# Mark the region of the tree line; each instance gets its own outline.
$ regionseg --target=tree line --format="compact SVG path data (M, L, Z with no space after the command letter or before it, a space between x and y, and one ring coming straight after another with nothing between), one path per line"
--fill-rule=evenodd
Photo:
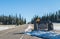
M49 20L53 22L57 22L60 23L60 10L57 11L53 13L50 13L46 15L44 15L41 17L36 15L32 18L31 23L37 19L39 17L41 21L48 21Z
M12 25L14 24L15 26L15 24L18 25L26 24L26 19L21 16L21 15L20 13L18 17L17 14L15 16L9 15L10 16L1 15L0 18L0 24L9 25L13 24Z

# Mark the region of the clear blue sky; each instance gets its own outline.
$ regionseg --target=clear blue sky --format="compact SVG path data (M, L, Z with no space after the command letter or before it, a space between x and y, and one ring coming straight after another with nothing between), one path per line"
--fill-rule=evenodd
M41 16L45 15L50 12L54 12L59 10L60 8L60 0L0 0L0 15L4 14L5 15L10 15L8 14L12 15L16 15L17 12L18 16L20 14L25 18L27 19L27 22L31 20L31 17L32 19L34 15L38 15Z

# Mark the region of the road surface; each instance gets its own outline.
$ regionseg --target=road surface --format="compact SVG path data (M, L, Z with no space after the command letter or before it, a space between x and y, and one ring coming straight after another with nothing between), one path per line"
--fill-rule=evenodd
M29 36L30 35L21 34L21 32L25 32L23 31L27 28L28 24L24 25L22 25L18 27L6 30L2 31L0 31L0 39L41 39L41 38Z

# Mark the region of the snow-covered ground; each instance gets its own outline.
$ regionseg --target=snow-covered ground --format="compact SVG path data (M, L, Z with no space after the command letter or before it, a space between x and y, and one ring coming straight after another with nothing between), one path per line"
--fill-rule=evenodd
M0 25L0 31L12 28L15 28L15 25Z
M25 34L38 37L41 38L52 39L60 39L60 34L54 33L56 32L49 31L45 32L47 31L33 31L31 32L26 32Z
M8 27L7 27L1 26L0 29L0 31L5 30L10 28Z
M39 31L41 30L37 31L31 31L32 28L30 27L32 25L28 25L30 26L25 30L26 31L25 34L32 36L38 37L41 38L52 39L60 39L60 34L58 33L56 33L52 31ZM53 23L53 26L54 30L60 30L60 23ZM30 30L30 31L29 32L29 30Z
M54 30L60 30L60 26L54 26Z
M53 26L54 30L60 30L60 23L53 23Z
M17 25L0 25L0 31L12 28L13 28ZM54 30L60 30L60 23L53 23L53 26ZM31 26L31 25L30 24L30 26Z

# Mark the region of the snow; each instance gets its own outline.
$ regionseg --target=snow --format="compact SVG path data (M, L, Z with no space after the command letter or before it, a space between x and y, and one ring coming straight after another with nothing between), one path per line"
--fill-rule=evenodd
M60 23L53 23L53 26L54 30L60 30Z
M54 30L60 30L60 26L54 26Z
M15 25L0 25L0 31L7 30L8 29L15 28L17 26Z
M9 27L1 26L0 29L0 31L4 30L9 29Z
M56 33L52 31L39 31L41 30L35 31L31 31L31 28L30 27L25 30L28 30L24 33L31 36L35 36L41 38L52 39L60 39L60 34ZM55 29L53 30L60 30L60 22L59 24L55 23L57 24L54 24L53 28ZM29 32L29 30L30 30L30 31Z
M33 28L31 25L28 25L28 26L25 30L25 32L30 32L34 29Z
M33 31L31 32L26 32L25 34L33 36L40 37L40 38L43 37L41 38L53 39L60 39L60 34L55 33L51 31Z

